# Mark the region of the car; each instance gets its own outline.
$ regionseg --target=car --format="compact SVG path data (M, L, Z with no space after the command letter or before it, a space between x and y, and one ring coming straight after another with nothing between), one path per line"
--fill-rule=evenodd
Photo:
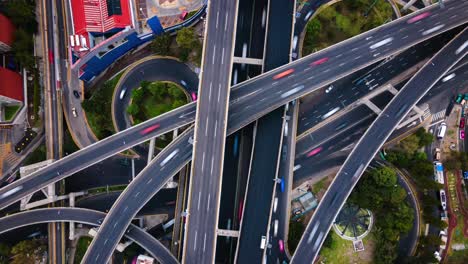
M180 81L180 82L183 86L187 86L187 83L183 80Z
M304 19L304 21L307 21L310 17L314 11L315 10L310 10L306 15Z
M281 253L284 252L284 244L283 240L279 239L281 240L278 240L279 249Z
M274 222L274 227L273 225L274 229L274 237L276 237L278 232L279 221L277 218Z
M160 127L160 125L159 124L155 124L155 125L150 126L141 131L140 133L143 135L147 134L151 132Z
M275 197L274 200L273 208L273 212L276 213L278 202L278 197Z
M323 58L322 58L311 63L309 66L315 66L320 65L328 61L330 59L327 57Z
M323 148L322 147L318 147L314 149L308 153L307 152L307 157L311 157L316 155L321 152Z
M80 95L78 91L77 90L73 90L73 95L78 99L80 99Z
M280 181L280 186L281 192L284 192L285 188L285 186L284 179L282 178L280 178L281 182Z
M435 148L434 153L434 159L436 160L440 160L441 156L441 152L440 148Z
M456 75L457 74L453 73L452 74L445 76L442 80L442 82L446 82L454 78Z
M331 92L331 91L334 87L335 86L331 85L330 86L326 88L325 93L327 93Z
M120 91L119 99L122 100L124 97L126 93L126 89L124 89L126 88L122 89L121 93Z
M441 189L440 191L440 195L441 205L444 211L445 209L446 211L447 206L446 208L447 204L445 203L447 203L445 190Z
M170 160L176 156L179 151L179 149L176 149L170 153L160 164L161 167L164 167Z
M465 137L465 131L464 130L460 130L460 134L459 132L460 135L460 139L464 139Z
M293 171L299 170L302 166L300 165L295 165L293 169Z
M408 19L407 23L410 24L414 23L427 17L430 15L430 12L425 12L423 13L422 13L416 16L409 19Z
M191 95L193 101L196 101L197 99L197 94L194 92L192 92Z
M464 96L462 95L464 94L458 94L455 100L456 103L461 103L462 100Z
M296 50L296 48L298 40L298 36L297 35L293 37L293 45L292 49L295 50Z
M389 37L370 46L370 49L375 49L379 47L383 46L393 41L393 37Z
M260 248L263 249L265 248L266 244L266 236L262 236L261 239Z
M461 118L460 121L459 127L462 129L465 127L465 118Z
M76 108L74 106L72 109L72 113L74 117L78 117L77 116Z
M180 16L181 21L182 20L185 20L187 18L188 12L187 11L183 11Z
M294 69L289 69L287 70L275 75L273 78L275 80L280 79L293 73L294 71Z

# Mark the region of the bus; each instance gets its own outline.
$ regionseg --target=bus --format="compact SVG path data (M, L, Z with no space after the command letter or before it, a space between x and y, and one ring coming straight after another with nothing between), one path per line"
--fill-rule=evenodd
M438 140L439 139L443 139L444 136L447 128L447 126L445 122L443 122L439 127L437 135Z
M443 166L441 162L434 162L434 180L441 184L444 184L444 179Z

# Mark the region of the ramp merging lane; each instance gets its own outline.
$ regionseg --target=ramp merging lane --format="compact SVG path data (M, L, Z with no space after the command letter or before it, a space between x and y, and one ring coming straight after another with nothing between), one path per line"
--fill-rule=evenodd
M229 113L229 118L227 135L244 126L268 112L292 100L317 89L335 80L360 69L372 63L431 37L468 22L465 14L468 10L468 1L462 1L447 1L444 10L436 6L432 6L402 18L306 57L257 77L251 79L232 88ZM25 196L46 186L51 183L58 181L115 154L147 140L192 122L195 115L195 102L184 106L109 137L57 161L49 166L34 173L30 176L19 180L5 187L0 190L0 208L4 208ZM188 141L184 142L175 141L171 145L180 148L181 156L183 150L191 151L191 147ZM432 13L419 23L410 23L406 21L424 12ZM390 38L394 39L381 47L375 48L376 44ZM289 71L290 75L275 79L276 75ZM175 168L181 167L173 164L177 159L173 159L166 165ZM154 185L145 185L138 188L147 189L154 188ZM328 58L328 62L317 65L324 58ZM153 171L153 176L162 177L157 171ZM433 25L443 23L443 27ZM127 215L117 215L117 219ZM190 154L187 160L191 158Z
M184 263L214 263L216 240L216 232L218 221L222 179L229 99L229 92L232 68L232 60L234 49L234 38L236 31L236 25L238 4L237 0L224 1L220 0L211 0L208 5L202 67L202 74L199 87L199 100L196 113L193 155L187 207L188 215L185 227L183 258Z
M66 208L56 207L54 208L43 208L19 213L0 218L0 234L25 226L43 223L58 222L65 222L69 221L82 223L94 226L99 226L99 222L104 218L106 214L99 211L79 208ZM132 224L126 231L125 236L132 240L143 248L159 261L162 263L178 263L178 262L165 246L161 244L158 240L142 229Z
M330 228L344 203L366 168L378 151L398 125L424 95L459 61L467 54L466 44L468 40L468 31L466 28L450 42L419 70L408 82L384 109L358 142L335 177L309 223L290 263L313 263Z

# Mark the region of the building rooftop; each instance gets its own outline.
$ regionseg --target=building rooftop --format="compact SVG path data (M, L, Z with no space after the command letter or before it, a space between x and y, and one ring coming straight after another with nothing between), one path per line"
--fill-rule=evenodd
M0 96L3 96L20 101L23 101L24 97L23 90L22 76L16 72L0 67Z
M15 29L13 24L7 17L0 13L0 42L2 42L7 45L11 47L14 40L14 33Z

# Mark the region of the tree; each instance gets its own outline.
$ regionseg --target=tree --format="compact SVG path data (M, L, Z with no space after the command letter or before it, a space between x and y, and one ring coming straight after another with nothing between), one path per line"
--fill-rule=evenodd
M134 115L138 114L139 110L139 106L136 104L133 103L131 104L127 107L127 110L126 110L129 115Z
M155 37L155 38L150 45L151 50L156 54L162 55L165 56L170 54L170 46L172 41L170 35L165 33L166 34L159 35Z
M33 54L33 40L32 35L21 28L20 28L15 31L15 40L12 47L16 60L24 67L30 69L34 68L35 60Z
M13 247L11 251L13 260L10 262L13 264L36 263L43 259L46 248L44 241L40 240L32 239L34 240L25 240L20 242Z
M143 99L145 91L143 90L145 89L134 89L132 92L132 100L136 101L137 102L141 101Z
M406 138L402 141L400 142L400 146L402 149L404 151L410 154L412 154L419 149L419 137L413 134Z
M5 264L9 263L10 253L11 249L9 245L2 243L0 243L0 264Z
M288 243L289 251L292 255L294 251L295 251L300 240L305 229L303 223L295 221L290 221L289 228L288 239Z
M419 139L419 147L423 147L424 146L429 145L433 142L434 138L433 134L426 132L426 130L425 129L421 127L416 131L416 135Z
M396 172L391 168L389 167L382 167L377 169L370 172L370 174L375 183L380 186L391 187L389 186L394 186L397 182Z
M195 32L193 28L183 27L185 28L180 29L177 33L176 39L177 45L183 49L190 50L194 47L194 45L197 40L195 34Z
M17 29L26 30L29 34L37 33L37 27L38 29L35 13L35 0L17 0L13 1L6 1L6 13L13 23Z

